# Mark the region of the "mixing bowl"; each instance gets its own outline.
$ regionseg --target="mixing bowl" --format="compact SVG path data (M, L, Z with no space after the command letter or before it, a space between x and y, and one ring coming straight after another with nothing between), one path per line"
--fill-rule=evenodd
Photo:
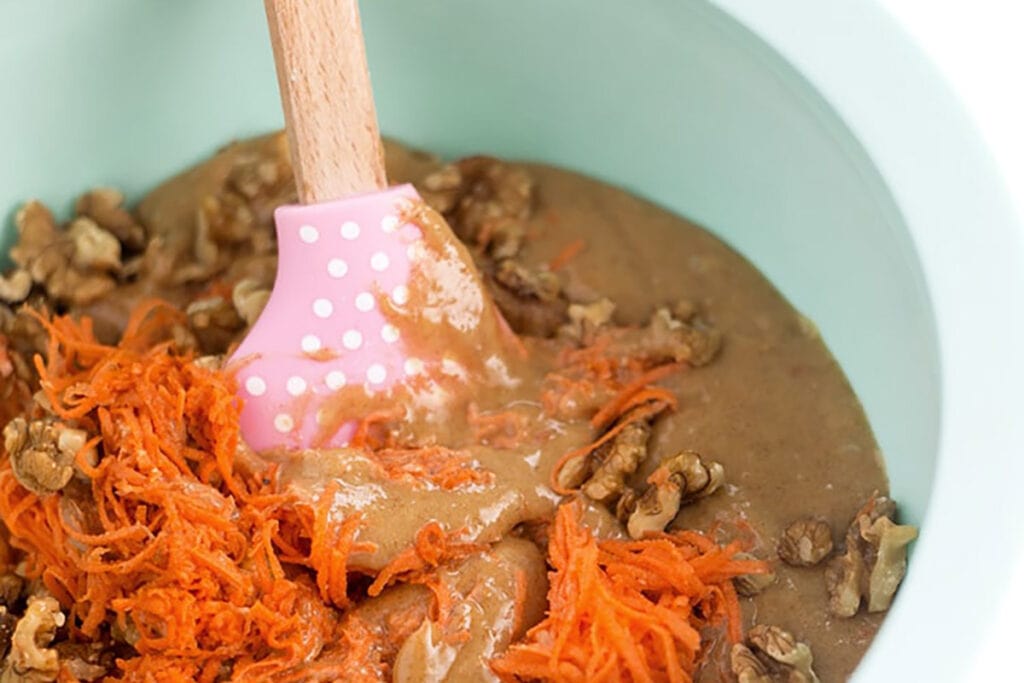
M389 134L445 154L484 152L556 163L603 178L705 224L755 262L798 307L816 321L861 398L887 458L893 493L908 520L923 525L905 585L856 677L861 681L965 679L1024 541L1021 450L1024 440L1017 387L1024 385L1024 236L984 148L957 103L908 39L874 3L821 3L814 0L638 0L629 4L587 1L372 0L363 9L382 128ZM135 198L160 179L207 154L226 139L260 132L282 124L261 4L247 0L155 2L39 0L0 6L0 73L4 73L0 197L9 241L11 211L31 195L63 209L86 187L110 183Z

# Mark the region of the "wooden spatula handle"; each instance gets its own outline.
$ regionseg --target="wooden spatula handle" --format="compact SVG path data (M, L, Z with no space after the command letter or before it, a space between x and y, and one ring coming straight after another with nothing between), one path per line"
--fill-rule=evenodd
M350 195L383 189L386 185L383 155L366 58L357 0L265 0L265 4L300 202L308 204L340 199Z

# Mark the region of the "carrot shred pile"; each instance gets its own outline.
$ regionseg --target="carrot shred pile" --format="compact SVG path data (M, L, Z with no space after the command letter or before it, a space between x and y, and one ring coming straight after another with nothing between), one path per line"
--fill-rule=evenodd
M765 562L734 559L741 548L738 542L721 547L697 532L667 533L637 541L597 540L581 522L577 505L569 502L558 509L551 533L547 560L551 566L547 617L490 664L503 681L539 680L563 683L614 681L684 683L691 680L702 655L702 632L709 627L722 627L733 642L739 641L741 624L739 603L730 579L739 575L768 572Z
M357 519L329 533L325 512L315 510L297 530L282 528L304 517L301 510L288 510L286 498L265 489L263 476L241 472L234 462L239 442L238 405L232 380L226 374L201 367L161 339L182 314L156 301L137 309L117 347L97 342L88 319L39 319L50 334L46 361L36 357L42 390L58 417L82 425L97 435L75 460L89 482L73 483L61 493L39 497L17 483L8 457L0 467L0 516L11 533L11 544L26 552L26 575L40 579L70 613L73 631L85 638L96 638L109 623L130 634L138 656L118 661L123 674L132 680L211 681L229 674L233 680L273 680L309 660L339 637L338 616L321 598L344 601L345 552L353 549L352 532ZM282 563L290 560L317 570L316 584L304 573L286 570ZM322 680L337 680L345 675L344 657ZM104 454L96 463L84 456L94 446ZM303 548L284 549L278 542L290 537Z

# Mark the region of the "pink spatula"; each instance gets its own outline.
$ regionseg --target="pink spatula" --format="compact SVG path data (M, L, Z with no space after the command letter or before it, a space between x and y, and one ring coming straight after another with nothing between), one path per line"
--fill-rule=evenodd
M281 207L274 213L280 258L274 289L262 315L231 358L244 402L241 425L245 439L254 449L346 444L355 426L351 420L341 422L325 437L324 409L346 387L365 387L367 393L384 392L424 371L424 364L407 341L401 317L394 316L410 303L415 258L424 256L424 229L406 220L419 197L410 184L388 189L356 0L266 0L266 6L300 204ZM432 226L434 240L455 240L443 224Z

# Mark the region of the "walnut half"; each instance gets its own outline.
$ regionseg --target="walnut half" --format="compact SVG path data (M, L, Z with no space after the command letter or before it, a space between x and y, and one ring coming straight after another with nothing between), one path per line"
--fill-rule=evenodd
M0 683L47 683L57 680L60 666L58 651L48 648L59 628L64 625L65 617L54 597L30 597L24 616L17 623L11 641L11 650L0 673Z
M845 552L831 561L826 569L825 579L829 597L829 610L837 616L852 617L859 611L862 601L866 602L869 613L883 611L888 608L905 573L907 545L918 535L914 526L896 524L892 519L896 505L888 498L875 496L858 513L847 532Z
M799 641L789 632L779 627L760 624L751 628L747 635L746 643L735 643L730 653L730 662L733 673L741 683L770 683L774 681L785 681L789 683L818 683L819 679L813 670L813 656L809 646Z
M74 473L74 460L77 453L87 442L87 433L51 419L37 419L30 422L20 416L8 422L3 431L4 447L11 460L14 475L24 487L38 494L48 494L62 489L70 480Z
M638 539L650 532L662 531L674 519L682 505L715 492L724 483L724 469L719 462L706 461L695 451L683 451L663 461L648 479L649 486L637 500L635 508L629 516L627 526L630 537Z

